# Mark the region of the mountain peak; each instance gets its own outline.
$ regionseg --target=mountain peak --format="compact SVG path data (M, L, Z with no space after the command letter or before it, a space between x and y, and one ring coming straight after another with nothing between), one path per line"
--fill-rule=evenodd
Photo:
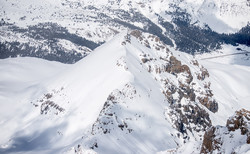
M2 18L0 24L0 69L2 73L0 77L0 100L1 104L0 113L1 136L0 141L0 153L131 153L207 153L215 151L229 153L236 152L246 152L249 138L248 127L250 105L249 100L250 89L249 78L250 74L248 25L238 32L248 21L247 16L249 6L246 0L242 0L238 3L231 1L201 0L197 1L191 0L166 1L158 0L108 0L100 1L80 0L28 1L20 0L12 2L1 0L0 13ZM230 142L231 148L225 145ZM232 140L237 139L237 144ZM228 32L233 34L222 34ZM239 141L244 138L244 142ZM235 115L227 120L233 114Z

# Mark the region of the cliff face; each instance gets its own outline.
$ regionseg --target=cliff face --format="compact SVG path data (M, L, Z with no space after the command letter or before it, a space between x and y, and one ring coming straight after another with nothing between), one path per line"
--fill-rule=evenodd
M227 120L227 122L226 126L213 126L208 130L205 133L201 150L201 153L240 153L245 152L249 150L250 138L250 111L243 109L242 110L236 111L235 115L231 117Z

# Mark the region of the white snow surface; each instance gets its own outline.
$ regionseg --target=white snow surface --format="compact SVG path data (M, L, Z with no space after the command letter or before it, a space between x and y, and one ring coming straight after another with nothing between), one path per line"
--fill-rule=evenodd
M159 84L148 71L142 67L139 55L143 52L147 54L156 55L152 50L141 45L135 38L131 37L131 44L121 45L127 32L123 32L91 53L85 58L73 65L67 65L56 62L51 62L35 58L11 58L0 60L0 69L1 73L0 80L0 153L72 153L76 150L86 153L92 153L96 152L105 153L154 153L162 151L168 152L175 151L181 153L189 152L192 153L200 145L192 144L193 140L176 150L180 140L171 134L177 134L177 130L173 128L170 122L165 118L164 111L168 106ZM207 68L210 74L211 87L214 95L219 105L219 111L215 114L208 111L210 115L213 125L225 125L227 118L233 114L237 109L244 108L250 110L250 106L248 102L250 98L250 85L248 81L250 74L250 66L227 63L227 61L219 60L216 62L212 60L198 60L206 68ZM113 107L112 111L117 112L117 124L107 126L111 131L109 135L98 133L92 136L93 130L93 124L96 123L107 99L110 94L114 94L117 98L118 104ZM171 49L174 55L184 63L189 65L189 61L194 58L190 55L176 51ZM57 109L51 107L47 114L41 114L42 103L53 102L62 109L60 113ZM116 125L125 122L131 130L131 134L126 130L121 131ZM91 150L90 147L98 140L98 148ZM225 63L220 63L218 61L223 61Z
M212 87L211 87L214 92L216 99L220 101L219 106L219 111L214 118L219 120L212 121L214 125L218 125L225 126L226 122L225 115L229 117L233 115L234 111L244 108L248 110L250 109L249 98L250 100L250 83L248 82L250 75L250 59L249 54L243 54L246 52L250 51L249 47L241 45L236 47L231 45L223 45L221 49L210 53L206 53L201 55L196 55L196 57L203 66L208 69L210 74L210 78L212 83ZM239 47L241 51L237 50ZM239 53L244 53L242 54L237 54Z
M168 1L158 0L138 0L134 1L122 0L117 1L113 0L59 0L47 1L33 0L28 1L22 0L14 0L8 1L4 0L0 0L0 16L5 20L23 27L36 24L42 22L55 22L68 28L72 32L81 34L87 37L89 35L83 34L89 31L92 35L91 39L95 41L103 41L107 38L110 38L111 32L108 26L104 29L101 23L92 21L90 18L96 18L96 12L85 8L91 5L101 10L105 14L113 18L117 18L116 14L110 12L105 8L120 9L127 11L133 9L141 13L158 25L158 19L156 14L160 15L165 21L171 21L172 17L164 12L174 12L174 9L170 6L175 5L186 11L191 15L192 22L202 27L208 25L213 30L220 33L231 33L236 32L246 25L250 22L250 4L248 0L188 0L180 1L172 0ZM123 27L118 27L119 31L123 31ZM100 39L100 35L105 35ZM137 25L136 21L133 25Z
M129 83L135 87L138 92L138 96L137 100L133 102L131 109L123 114L129 114L142 113L143 119L138 122L130 122L134 129L138 129L134 135L114 134L110 137L100 137L102 143L111 143L97 149L98 151L115 152L122 150L129 152L155 152L160 149L176 148L176 144L171 137L170 132L175 131L169 123L164 119L164 97L159 88L152 77L147 77L146 71L140 72L140 65L136 56L136 48L131 46L122 46L121 43L124 38L124 32L111 41L98 48L88 56L74 65L66 65L55 62L50 62L34 58L18 58L1 60L1 64L0 68L2 73L0 81L1 89L1 95L0 99L1 105L1 117L0 121L1 137L0 143L2 153L16 152L57 153L70 151L82 138L86 133L90 135L89 131L96 120L109 94L116 89L122 89L125 85ZM51 92L53 96L49 99L64 109L64 111L56 114L50 112L45 115L40 115L41 100L46 99L43 95ZM148 100L148 89L153 90ZM164 143L163 138L169 138ZM116 64L121 62L122 67Z

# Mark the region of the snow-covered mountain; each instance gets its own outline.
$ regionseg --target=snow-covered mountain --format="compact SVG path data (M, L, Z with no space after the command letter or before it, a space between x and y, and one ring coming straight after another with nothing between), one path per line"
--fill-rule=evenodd
M125 31L115 37L111 40L99 47L77 63L69 65L33 58L10 58L2 60L0 67L2 74L0 78L1 92L0 100L1 104L1 131L0 149L1 153L116 153L200 153L203 149L203 135L210 127L218 125L225 126L227 119L237 110L243 108L250 110L248 101L250 92L248 81L250 74L249 66L232 65L223 60L225 63L217 63L210 60L199 60L188 54L179 52L163 43L157 36L136 30L134 31ZM250 150L247 142L242 141L235 146L243 152ZM235 72L233 76L230 72Z
M105 0L101 1L97 0L64 0L42 1L37 1L33 0L28 2L23 0L18 0L6 1L2 0L1 15L3 19L11 20L9 22L15 22L19 25L26 26L32 24L36 24L40 22L54 22L54 20L67 27L71 24L70 29L78 28L80 25L87 24L82 21L79 24L79 19L92 20L84 18L87 16L96 16L91 10L102 10L103 14L110 15L115 18L120 17L115 14L111 14L110 10L118 10L129 11L130 15L132 15L130 11L137 11L151 20L156 21L158 20L157 15L170 22L172 18L167 12L174 12L180 9L191 15L192 23L199 22L201 25L206 24L215 31L220 32L236 32L248 24L250 16L249 15L249 10L250 2L247 0L241 0L237 1L231 0L221 0L217 1L213 0L179 0L175 1L171 0L167 1L157 0L138 0L134 1L122 0ZM138 25L134 24L136 26L141 27L138 20ZM73 23L69 23L66 21L72 21L73 18ZM63 10L67 8L67 11Z
M250 115L250 86L249 82L250 72L250 49L249 0L234 1L230 0L137 0L133 1L123 0L47 0L43 1L35 0L0 0L0 100L0 153L133 153L250 153L250 147Z
M120 32L127 29L136 29L156 35L166 44L170 45L181 51L194 54L195 53L211 52L211 50L218 49L224 43L236 45L237 43L249 45L249 12L250 8L248 0L234 1L229 1L201 0L197 1L189 0L182 1L142 0L133 1L123 0L105 0L99 1L77 0L30 1L20 0L10 0L12 1L0 0L0 15L1 19L0 34L1 32L0 46L1 58L23 56L29 56L36 57L68 63L74 63L84 57L90 52ZM240 30L245 26L245 31ZM221 33L231 33L230 35Z

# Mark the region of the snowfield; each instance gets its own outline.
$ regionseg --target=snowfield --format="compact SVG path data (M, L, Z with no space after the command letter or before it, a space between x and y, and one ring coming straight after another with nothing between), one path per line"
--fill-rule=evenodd
M91 11L85 11L83 7L93 6L106 12L105 7L108 6L114 9L122 9L126 11L133 9L140 12L156 24L158 24L157 15L160 15L166 21L170 21L171 17L165 13L173 11L173 5L175 5L186 11L191 15L192 23L199 25L201 27L207 25L214 31L221 33L233 33L239 31L240 29L248 24L250 18L249 11L249 0L237 0L239 1L231 0L194 0L176 1L172 0L168 1L156 0L141 0L131 1L125 0L115 1L101 0L103 1L77 0L66 1L68 0L39 1L33 0L28 2L24 0L14 0L11 2L3 0L0 0L1 6L0 16L11 23L16 23L18 26L25 27L29 25L34 25L40 22L55 22L61 25L69 28L73 32L80 31L87 32L82 29L83 27L88 29L93 33L103 33L107 35L111 32L109 29L98 24L85 17L90 17L94 18L96 15ZM92 39L99 41L98 35ZM100 30L100 25L103 28Z
M0 0L0 124L0 154L18 153L25 154L41 153L92 154L133 153L146 154L157 153L161 154L238 153L250 153L250 47L245 45L237 45L241 43L249 45L250 1L246 0L157 0L69 0Z
M116 89L121 89L125 84L130 83L138 89L138 95L142 95L137 104L129 104L138 107L133 107L136 111L127 111L128 116L134 112L138 112L147 117L148 121L143 121L139 123L135 122L131 124L134 127L142 130L130 140L121 138L119 142L116 138L121 135L115 133L112 138L100 137L103 143L110 142L109 146L99 148L98 151L114 151L118 152L123 148L124 152L141 151L147 152L157 151L159 148L164 149L170 147L176 147L175 141L169 141L158 144L165 138L170 138L171 125L167 123L162 123L159 121L165 121L163 114L163 106L164 98L155 84L150 77L148 78L135 67L139 67L132 51L125 48L121 44L124 34L119 34L121 35L97 49L90 55L74 65L69 66L55 62L51 62L34 58L20 58L1 60L1 69L3 73L1 77L1 102L1 152L5 153L14 152L24 152L59 153L67 151L83 138L89 131L96 120L109 94ZM47 99L42 96L47 93L53 94L53 101L66 110L61 113L49 113L46 115L41 115L38 107L34 107L43 99ZM155 90L150 99L145 98L149 89ZM159 130L157 138L151 135L154 130ZM131 67L131 72L127 71L127 67ZM152 107L152 102L159 102ZM166 132L162 130L170 130Z
M72 153L76 152L83 153L168 153L174 152L181 153L197 153L201 143L195 135L184 145L182 139L177 137L178 132L167 117L165 112L169 105L162 91L162 86L158 80L161 76L148 71L141 58L143 54L157 58L162 57L165 53L148 48L141 44L135 37L127 38L127 32L122 32L110 41L99 47L79 62L70 65L34 58L11 58L0 60L0 69L1 73L0 80L0 153ZM229 63L229 58L234 58L242 55L213 59L201 60L210 56L203 55L195 57L208 71L210 75L207 80L211 82L211 88L218 105L218 112L214 113L203 107L209 114L213 125L225 125L227 119L237 110L243 108L250 110L249 100L250 96L250 85L248 81L250 76L250 60L245 60L244 65L240 62ZM170 48L171 52L183 63L189 66L192 72L196 71L194 66L189 63L194 57ZM177 82L173 75L166 73L165 77ZM185 79L185 74L179 77L180 82ZM229 47L222 48L227 52ZM155 65L160 64L160 61L156 61ZM215 51L214 56L219 55Z

